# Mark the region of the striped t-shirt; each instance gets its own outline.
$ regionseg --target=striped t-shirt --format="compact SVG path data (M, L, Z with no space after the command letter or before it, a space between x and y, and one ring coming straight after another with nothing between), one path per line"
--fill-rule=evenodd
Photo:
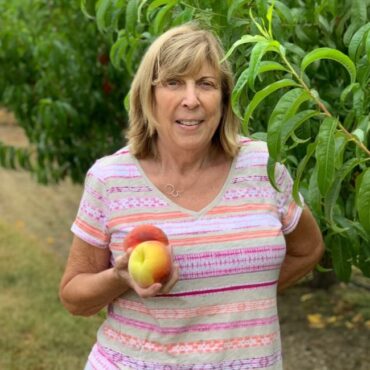
M277 192L269 183L266 168L268 153L265 143L243 138L239 154L235 157L226 182L217 197L200 212L185 209L171 201L147 178L138 161L130 154L128 146L97 161L87 173L84 193L72 231L80 238L97 247L110 248L112 255L111 264L122 252L122 242L126 234L136 226L145 223L153 224L163 229L168 236L173 249L174 259L180 269L180 278L169 294L148 298L140 298L131 289L109 305L106 319L99 329L96 343L89 356L88 366L94 369L207 370L282 369L282 361L279 322L277 313L276 290L279 272L286 250L284 235L294 229L302 212L291 196L292 180L284 166L278 165L276 173L276 182L281 191Z

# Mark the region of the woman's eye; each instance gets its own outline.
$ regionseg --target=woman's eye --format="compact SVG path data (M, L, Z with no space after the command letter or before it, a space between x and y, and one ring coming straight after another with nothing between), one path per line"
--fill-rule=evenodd
M180 81L175 79L170 79L172 80L167 80L166 83L167 86L171 87L175 87L180 85Z
M215 84L211 81L206 80L202 81L201 80L200 84L202 87L207 88L215 88Z

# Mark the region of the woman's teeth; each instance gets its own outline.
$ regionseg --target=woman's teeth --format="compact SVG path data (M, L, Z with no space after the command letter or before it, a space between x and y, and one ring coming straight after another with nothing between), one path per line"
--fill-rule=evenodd
M193 126L198 125L202 122L199 120L176 120L176 122L182 125L189 126Z

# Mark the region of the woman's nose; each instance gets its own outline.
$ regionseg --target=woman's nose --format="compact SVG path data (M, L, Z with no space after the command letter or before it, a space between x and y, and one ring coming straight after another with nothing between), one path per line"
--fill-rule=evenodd
M185 89L183 98L182 103L183 106L189 108L189 109L193 109L199 106L199 101L198 92L195 85L191 84L188 84Z

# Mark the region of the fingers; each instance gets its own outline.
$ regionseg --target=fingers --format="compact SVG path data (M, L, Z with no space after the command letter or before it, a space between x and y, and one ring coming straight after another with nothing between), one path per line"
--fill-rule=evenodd
M163 286L161 290L161 294L165 294L169 292L174 286L178 280L179 278L179 266L178 264L174 264L173 267L171 274L169 278Z
M159 283L155 283L153 284L147 288L142 288L136 284L135 285L135 290L138 295L143 298L147 298L156 296L161 290L162 286L163 285Z

